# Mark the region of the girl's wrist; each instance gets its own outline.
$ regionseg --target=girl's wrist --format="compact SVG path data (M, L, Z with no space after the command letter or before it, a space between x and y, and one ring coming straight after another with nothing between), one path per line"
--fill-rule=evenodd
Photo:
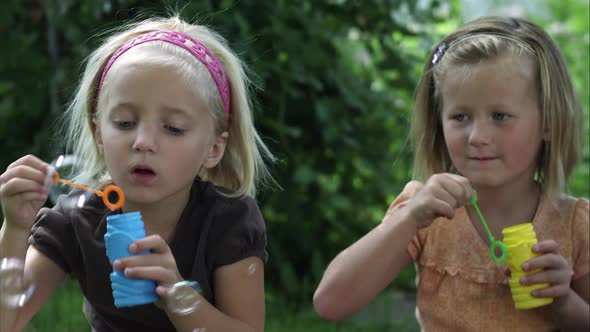
M30 230L14 225L4 220L4 224L2 226L0 230L0 249L1 257L14 257L24 259L28 245L28 239L30 234Z
M562 330L581 330L586 331L588 324L588 303L577 294L574 290L570 288L568 294L558 298L554 298L554 302L550 304L554 318L558 321ZM581 329L580 326L586 326Z
M22 237L23 238L28 239L28 238L30 234L30 229L25 227L23 227L17 223L15 223L11 222L6 219L4 219L3 226L5 234L10 236L11 239L15 240Z
M419 225L420 225L418 217L413 205L409 204L405 204L401 209L403 214L401 221L402 223L407 224L412 227L414 233L417 232L420 227Z
M551 305L553 308L555 313L559 316L561 316L564 312L568 310L569 304L573 299L576 295L574 291L570 288L567 294L560 297L556 297Z
M164 297L165 311L169 314L171 314L183 316L188 315L194 312L200 307L201 303L204 299L201 294L202 293L202 289L198 282L187 280L182 280L177 282L168 288L166 296Z

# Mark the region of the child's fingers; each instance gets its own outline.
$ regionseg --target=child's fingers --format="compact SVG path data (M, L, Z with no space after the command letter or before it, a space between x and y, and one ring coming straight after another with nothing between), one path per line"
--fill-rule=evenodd
M559 250L559 246L557 242L553 240L545 240L538 243L533 247L533 251L537 253L558 253Z
M467 178L460 175L454 174L447 174L454 182L458 189L454 192L454 196L458 198L458 199L462 204L468 201L472 197L473 190L469 181Z
M548 269L564 269L568 267L568 264L564 257L558 254L548 253L550 254L546 254L539 256L535 257L529 260L522 265L522 269L527 272L541 268Z
M22 201L37 201L44 202L47 198L49 193L45 192L28 192L26 193L21 194L21 197Z
M0 175L0 184L4 184L8 183L12 180L21 178L30 180L37 183L41 185L44 183L46 175L44 171L27 165L21 165L21 166L9 169L4 173Z
M126 257L118 259L114 262L113 267L118 270L122 270L129 267L159 266L166 266L170 265L169 261L170 259L165 255L153 253L148 254L139 254Z
M33 155L27 155L25 156L20 158L8 166L7 169L8 170L15 168L22 165L26 165L33 168L45 171L49 165L45 162Z
M182 279L174 272L161 266L142 266L140 267L128 267L124 269L124 273L126 277L131 278L138 278L151 280L155 280L160 284L166 286L172 285Z
M444 195L440 195L439 197L444 200L450 203L451 205L456 206L462 205L461 203L466 195L465 189L461 185L460 183L451 179L446 179L441 182L441 186L444 191Z
M43 194L47 194L46 190L43 186L36 182L32 180L23 178L13 178L5 182L0 184L0 194L4 197L11 197L16 196L21 194L36 193Z
M422 194L413 198L411 204L414 217L417 221L419 227L423 227L429 224L435 218L441 216L451 218L454 214L454 209L448 202L433 196L430 194Z
M442 216L447 218L451 220L454 215L455 211L455 209L448 201L442 200L433 199L430 203L430 205L435 213L434 217L437 217Z
M433 176L432 180L428 184L431 188L432 195L437 198L446 202L450 205L453 210L465 204L471 196L471 192L469 183L467 179L461 176L454 174L440 174Z
M171 287L160 285L159 284L156 288L156 293L161 297L165 297L168 295L170 288Z
M164 254L170 251L169 247L162 237L158 235L151 235L136 241L129 246L129 251L132 253L138 253L144 250L150 250L155 253L159 253Z
M553 285L563 284L568 285L570 284L571 276L571 271L568 269L554 269L550 270L545 270L526 276L521 277L519 280L522 285L530 285L542 283L549 283Z
M570 289L569 285L559 284L558 285L554 285L546 288L540 289L535 290L531 292L531 295L535 297L547 297L556 298L561 297L567 295L570 290Z

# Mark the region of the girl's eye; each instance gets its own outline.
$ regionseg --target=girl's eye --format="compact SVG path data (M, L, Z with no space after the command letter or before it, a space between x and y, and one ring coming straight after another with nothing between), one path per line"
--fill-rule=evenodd
M453 115L451 118L456 121L461 122L467 120L467 115L465 114L455 114L457 115Z
M123 130L128 129L132 129L135 124L135 122L133 121L113 121L114 124L116 128Z
M165 129L173 135L178 136L183 135L185 131L186 130L182 129L169 125L164 125Z
M493 115L493 119L497 121L500 121L505 120L510 117L510 115L503 113L494 113Z

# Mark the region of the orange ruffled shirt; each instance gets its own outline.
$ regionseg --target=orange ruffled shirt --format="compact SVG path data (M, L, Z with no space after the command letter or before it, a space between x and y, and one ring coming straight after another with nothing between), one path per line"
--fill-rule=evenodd
M504 273L507 266L494 264L489 255L489 249L476 231L465 208L457 209L453 219L440 218L427 227L420 230L409 244L407 250L416 263L417 277L417 298L416 317L423 331L551 331L559 329L548 306L526 310L516 310L512 300L508 280ZM572 279L576 279L588 273L590 268L589 229L589 200L564 196L558 201L557 208L553 208L545 197L541 198L537 211L532 223L539 241L553 238L559 245L560 254L565 257L574 271ZM395 209L400 207L420 189L414 182L410 182L390 207Z

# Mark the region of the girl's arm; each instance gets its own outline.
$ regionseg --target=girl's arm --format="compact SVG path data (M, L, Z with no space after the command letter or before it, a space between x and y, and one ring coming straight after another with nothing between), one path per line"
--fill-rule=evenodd
M406 249L419 228L428 227L437 216L452 218L456 209L468 202L472 192L468 179L455 174L442 173L431 176L424 185L417 181L410 181L396 200L392 203L381 224L336 257L329 265L314 295L314 306L321 317L328 320L340 320L353 314L367 304L390 283L395 280L401 271L413 261Z
M24 274L27 279L34 280L35 289L31 297L23 307L12 307L6 306L0 303L0 331L5 332L21 331L42 306L46 303L64 279L65 274L58 265L34 248L31 245L26 252L26 256ZM5 246L11 242L17 242L23 244L26 251L26 246L28 235L12 231L5 222L0 232L0 252L2 257L9 257L22 258L23 254L19 255L14 251L15 247L10 248L11 250Z
M207 332L225 331L229 332L233 331L258 332L264 331L265 310L264 293L264 266L262 260L257 257L249 257L235 263L218 268L214 273L214 290L216 303L215 307L202 298L199 306L195 312L185 316L177 315L166 310L168 316L178 331L184 331L191 332L198 328L206 328Z
M590 274L585 274L584 276L572 281L569 294L560 299L555 300L560 302L556 307L556 312L562 331L588 331L590 328L590 313L589 300Z
M12 163L0 177L0 200L5 218L0 233L0 258L13 258L25 261L24 276L35 281L35 290L31 298L23 307L15 308L0 304L0 332L20 331L45 302L49 299L65 276L64 272L51 260L32 247L28 247L28 238L38 212L47 198L47 192L44 186L48 168L47 164L33 155L27 155Z
M415 223L409 217L402 207L398 213L394 214L390 220L386 220L355 243L338 255L329 265L313 297L313 302L316 310L323 319L334 321L343 319L355 313L366 305L374 298L389 284L396 279L400 272L413 261L406 249L416 231Z

